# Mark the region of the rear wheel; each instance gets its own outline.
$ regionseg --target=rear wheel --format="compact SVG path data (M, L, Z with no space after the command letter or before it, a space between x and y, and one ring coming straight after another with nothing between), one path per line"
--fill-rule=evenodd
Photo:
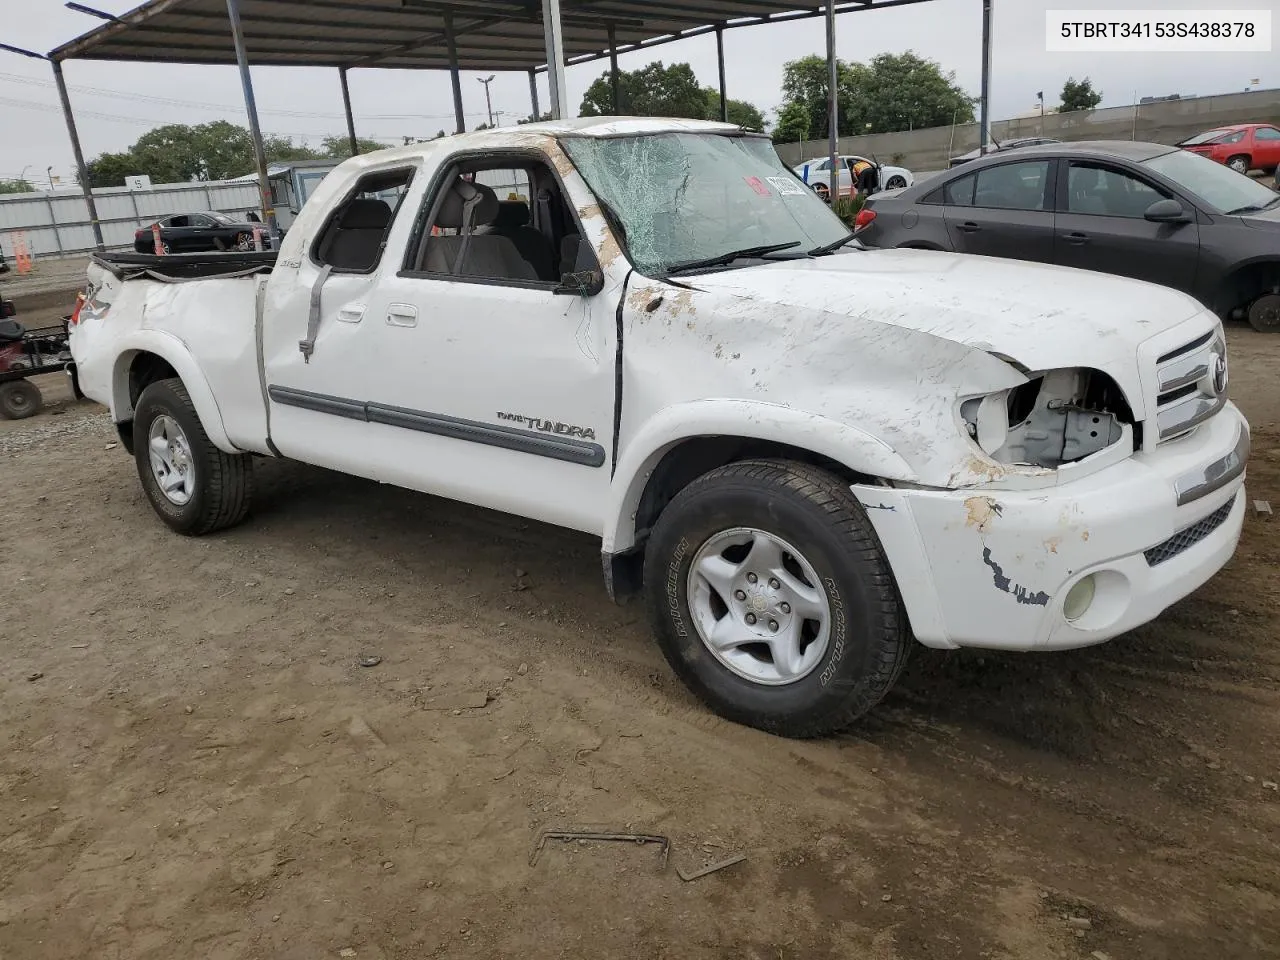
M747 461L713 470L683 489L660 516L647 546L644 578L650 614L662 651L674 670L698 697L725 718L787 737L813 737L839 731L872 708L896 682L912 640L888 562L865 512L842 480L799 462Z
M1263 332L1280 332L1280 294L1270 293L1257 298L1248 309L1248 321L1254 329Z
M813 188L818 197L825 202L830 202L830 190L828 186L824 184L817 184Z
M904 178L900 176L894 176L888 179L886 186L887 190L901 189L906 187L906 182Z
M198 536L238 524L248 512L252 493L252 465L250 456L227 454L212 444L180 379L172 378L149 384L138 400L133 427L135 462L144 491L160 518L179 534Z
M1239 155L1229 158L1226 165L1232 169L1242 174L1247 174L1250 168L1250 158L1244 155Z
M236 246L239 251L246 252L253 248L253 239L251 234L247 233L239 233L236 237Z
M43 405L43 399L38 387L26 380L16 380L0 385L0 413L6 418L15 420L28 418L39 412Z

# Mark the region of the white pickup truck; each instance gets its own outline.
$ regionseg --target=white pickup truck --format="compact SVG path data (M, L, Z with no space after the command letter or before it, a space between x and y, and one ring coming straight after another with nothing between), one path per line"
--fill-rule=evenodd
M1249 427L1228 397L1225 340L1219 321L1187 296L1153 285L1080 271L945 253L859 250L845 226L780 162L769 141L728 125L676 120L592 119L495 130L361 156L341 164L314 193L276 254L96 257L70 342L84 392L108 406L155 511L178 533L203 534L242 521L250 507L254 456L288 458L599 535L607 587L617 600L642 589L665 657L693 691L723 716L786 736L815 736L844 727L879 701L895 681L911 645L1042 651L1099 643L1148 621L1207 580L1231 558L1242 526ZM483 182L515 184L502 198Z

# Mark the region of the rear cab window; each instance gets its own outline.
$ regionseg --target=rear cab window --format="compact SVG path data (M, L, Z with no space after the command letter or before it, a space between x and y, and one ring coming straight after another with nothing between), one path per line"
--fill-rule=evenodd
M378 267L390 232L415 172L415 168L409 167L366 173L338 207L331 213L313 245L311 253L313 260L320 265L330 267L333 272L371 273Z

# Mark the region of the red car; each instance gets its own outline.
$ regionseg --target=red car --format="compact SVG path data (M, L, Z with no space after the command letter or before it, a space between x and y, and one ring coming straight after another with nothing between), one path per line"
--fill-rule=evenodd
M1192 137L1177 144L1181 148L1201 155L1228 166L1245 175L1254 168L1270 174L1280 168L1280 129L1270 124L1241 124L1217 128Z

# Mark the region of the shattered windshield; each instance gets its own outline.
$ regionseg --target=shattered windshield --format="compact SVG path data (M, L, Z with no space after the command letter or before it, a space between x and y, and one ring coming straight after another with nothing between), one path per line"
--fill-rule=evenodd
M804 251L833 244L849 234L849 229L779 159L770 142L763 138L709 134L670 133L608 138L582 137L565 139L562 144L595 194L625 233L624 242L634 267L646 276L662 276L678 265L723 257L736 251L771 247L788 248L775 256L804 256Z

